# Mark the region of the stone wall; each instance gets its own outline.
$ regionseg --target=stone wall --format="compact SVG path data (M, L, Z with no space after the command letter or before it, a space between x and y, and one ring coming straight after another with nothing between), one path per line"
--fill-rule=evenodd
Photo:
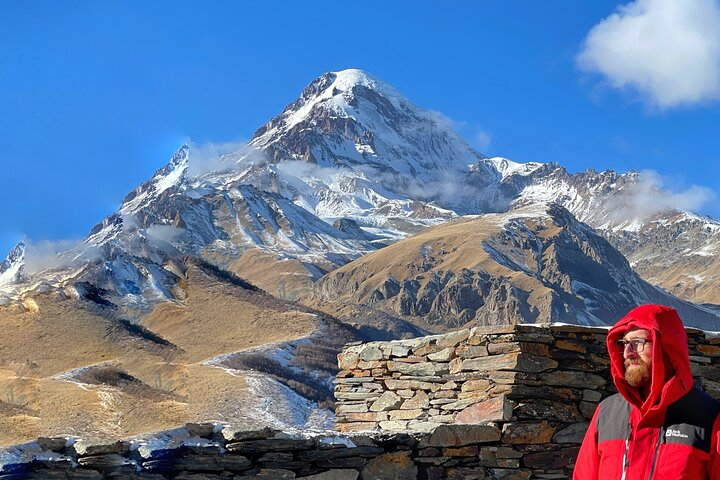
M267 429L250 431L228 427L220 429L211 424L201 424L108 444L74 442L64 438L44 438L32 443L0 450L0 480L43 479L68 479L225 480L274 479L339 480L412 480L529 479L533 473L530 468L522 467L515 450L494 446L501 437L501 429L492 425L442 425L431 433L411 432L387 434L378 432L339 435L335 432L284 432ZM563 469L548 469L545 475L534 478L566 478Z
M531 470L536 478L562 478L570 472L585 431L599 401L614 392L605 343L607 329L572 326L518 326L484 327L409 340L348 345L338 356L341 371L335 381L337 429L343 432L371 430L388 431L432 431L440 425L467 424L485 424L495 426L500 432L497 442L481 445L479 452L480 464L486 466L515 466ZM688 329L691 364L697 384L718 398L720 393L720 339L694 329Z
M350 345L338 357L342 369L336 381L338 432L284 432L268 429L248 430L204 423L107 444L88 443L66 438L45 438L29 444L0 448L0 480L41 479L171 479L180 480L311 479L318 480L569 479L581 439L598 401L612 392L605 349L605 330L565 326L513 326L480 328L411 340ZM701 386L717 397L720 393L720 339L689 329L692 370Z

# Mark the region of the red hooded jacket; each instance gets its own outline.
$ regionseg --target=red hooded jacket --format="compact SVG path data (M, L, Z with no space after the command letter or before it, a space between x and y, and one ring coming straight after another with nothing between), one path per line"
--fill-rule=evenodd
M720 480L720 403L694 386L689 363L687 336L681 320L674 309L657 305L644 305L633 310L609 330L607 338L612 377L619 393L605 399L595 411L579 453L573 476L574 480L643 480L647 479L668 480ZM624 378L624 357L613 345L632 327L649 331L652 370L650 390L644 401L637 389L630 386Z

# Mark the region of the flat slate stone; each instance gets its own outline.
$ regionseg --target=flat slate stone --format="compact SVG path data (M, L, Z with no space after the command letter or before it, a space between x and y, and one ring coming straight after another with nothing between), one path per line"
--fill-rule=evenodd
M353 457L364 457L369 458L374 457L384 452L384 449L380 447L364 446L359 447L331 449L327 450L310 450L301 452L296 455L299 460L312 462Z
M338 365L341 370L351 370L356 368L360 359L359 353L352 351L343 351L337 355Z
M378 424L374 422L344 422L342 423L337 423L336 430L340 432L359 432L375 430Z
M431 362L413 363L407 363L395 361L389 361L387 365L388 370L399 372L402 374L416 376L431 376L435 375L437 368L436 364Z
M607 382L604 378L598 375L591 373L576 371L556 371L547 373L543 377L545 384L555 386L563 386L594 389L598 389L605 386Z
M293 454L288 452L267 452L257 459L257 461L262 462L273 462L292 461L294 458Z
M430 361L437 362L448 362L455 357L455 350L453 347L449 347L434 353L428 354L427 357Z
M203 438L211 438L214 433L215 429L215 425L211 423L186 423L185 428L191 437L197 436Z
M324 472L309 476L297 477L298 480L357 480L359 476L360 472L354 469L334 469L331 471Z
M456 348L457 357L465 359L489 356L488 346L479 345L481 346L468 346L462 345Z
M430 399L427 393L422 390L418 390L413 397L408 399L404 401L400 407L400 409L404 410L421 409L428 409Z
M497 427L490 425L441 425L434 430L427 442L425 446L448 447L456 447L484 443L496 442L500 440L501 436L501 431Z
M336 408L336 414L357 413L362 413L368 411L368 405L364 402L360 403L354 404L340 403ZM379 400L383 397L379 397L381 398L377 400Z
M128 452L130 444L127 442L119 441L107 444L90 444L83 441L78 441L73 446L74 449L79 456L101 455L106 454L123 454Z
M227 427L222 430L223 437L229 442L250 440L267 439L272 437L278 432L268 427L257 430L251 430L235 427Z
M411 452L407 451L399 451L380 455L368 461L363 469L362 474L362 479L382 479L405 480L416 480L418 477L418 469L411 457Z
M383 359L383 353L379 347L375 345L369 344L360 349L359 356L360 359L366 361L380 360Z
M507 421L511 419L513 411L512 403L503 395L470 405L458 413L455 418L455 423L462 424L476 424L493 421Z
M515 444L544 444L550 442L555 432L556 428L547 422L538 422L534 423L520 422L504 423L502 433L502 439L503 443L514 445Z
M523 464L528 467L536 469L550 469L569 468L575 461L579 451L579 446L544 452L530 453L523 457Z
M270 451L276 451L280 452L291 451L304 450L312 448L312 441L304 439L295 439L274 438L270 439L264 439L230 443L226 445L227 450L234 453L264 453Z
M96 455L83 457L78 459L78 464L84 467L102 471L117 469L124 466L132 466L131 470L135 469L136 462L133 461L119 454L105 454L103 455Z
M59 452L64 450L67 442L67 439L63 437L41 437L37 439L38 445L44 450Z
M562 422L575 422L582 421L583 418L575 404L545 400L541 400L532 398L518 404L513 413L519 418L558 420Z
M410 410L393 410L388 412L389 420L410 420L418 418L424 414L424 410L420 409L414 409Z
M402 402L402 398L394 392L390 391L386 391L376 400L371 404L369 410L373 412L387 411L392 410L400 406Z
M467 340L471 333L470 329L465 329L459 331L453 332L440 336L437 340L436 344L440 350L449 347L454 347L466 340Z
M557 431L552 439L553 443L574 443L578 444L582 443L586 432L589 427L589 423L575 423Z
M412 380L387 379L385 382L386 388L389 390L399 390L403 389L422 390L429 390L438 389L439 387L435 384L428 382Z

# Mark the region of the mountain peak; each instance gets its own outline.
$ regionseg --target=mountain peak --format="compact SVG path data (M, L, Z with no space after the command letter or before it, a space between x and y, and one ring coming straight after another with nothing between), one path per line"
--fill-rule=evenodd
M126 196L121 207L122 213L131 213L136 211L161 194L165 191L180 184L188 167L189 151L189 145L182 145L173 155L169 163L162 168L156 171L152 178L142 184Z
M26 246L24 241L20 241L16 246L11 249L6 259L0 263L0 283L14 283L20 279L23 275L25 254Z
M387 86L376 80L366 72L358 69L346 69L335 72L326 72L308 84L301 94L300 98L306 102L318 97L326 98L334 96L342 92L351 92L356 86L360 86L375 90L384 86L387 90Z
M334 86L340 90L347 90L352 88L357 85L361 85L370 88L375 88L381 84L370 75L368 73L358 69L346 69L336 72L332 72L335 77Z
M405 181L425 183L436 179L438 171L463 171L483 157L469 146L452 128L449 122L436 113L418 107L391 86L377 80L362 70L348 69L335 72L327 72L311 82L297 99L288 105L281 114L269 121L255 133L250 145L266 152L272 163L294 160L329 167L355 168L360 165L385 172L384 177L403 176Z

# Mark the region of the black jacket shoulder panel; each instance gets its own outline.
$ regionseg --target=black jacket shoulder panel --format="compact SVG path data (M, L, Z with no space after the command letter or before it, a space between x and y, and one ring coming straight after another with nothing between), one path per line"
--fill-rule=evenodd
M694 387L678 400L668 407L664 424L665 430L664 443L676 443L690 445L709 453L711 446L711 437L713 425L720 411L720 403L706 392Z

